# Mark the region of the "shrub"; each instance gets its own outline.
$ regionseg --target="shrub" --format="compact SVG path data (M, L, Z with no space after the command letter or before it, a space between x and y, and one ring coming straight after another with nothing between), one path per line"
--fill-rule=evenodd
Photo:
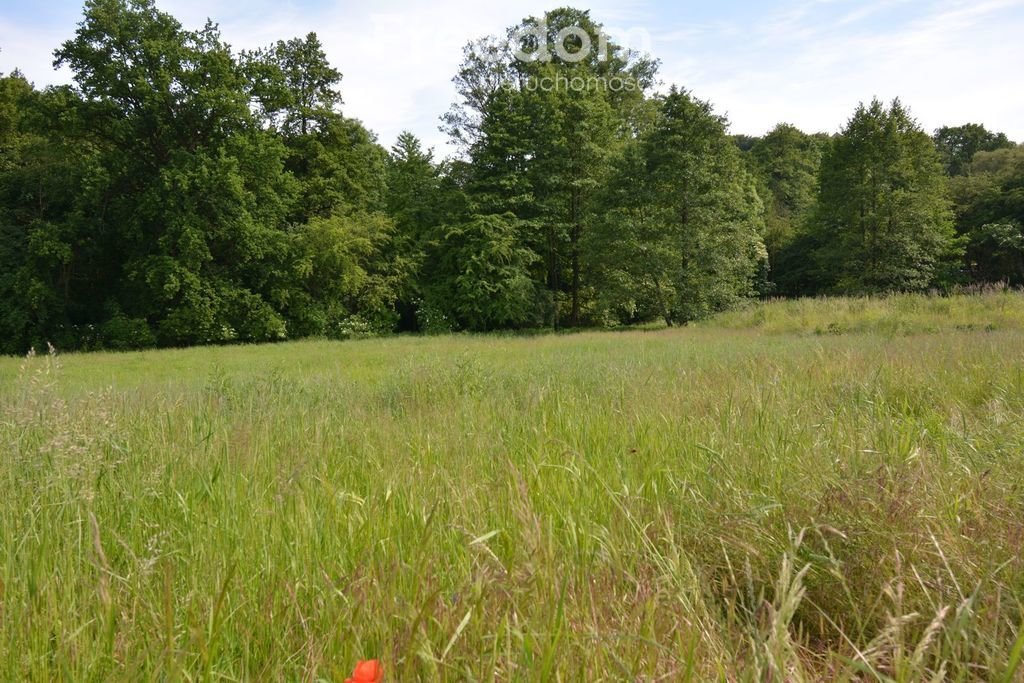
M102 325L101 332L102 345L106 348L116 350L126 350L152 348L156 346L156 337L147 322L140 318L129 318L123 315L119 315L112 318Z

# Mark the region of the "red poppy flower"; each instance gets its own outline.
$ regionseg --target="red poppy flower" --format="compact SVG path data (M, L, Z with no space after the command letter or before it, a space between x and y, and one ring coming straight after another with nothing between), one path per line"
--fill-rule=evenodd
M382 683L383 679L383 668L379 661L375 660L368 660L366 661L359 661L354 670L351 678L346 679L346 683Z

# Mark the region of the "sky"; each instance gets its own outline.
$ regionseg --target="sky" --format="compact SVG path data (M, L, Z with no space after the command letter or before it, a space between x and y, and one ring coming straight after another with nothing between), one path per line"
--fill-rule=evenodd
M732 132L759 136L784 121L810 132L838 132L861 100L901 98L926 130L975 121L1024 142L1024 0L785 0L780 2L692 0L493 1L489 0L244 0L157 0L157 4L190 28L200 28L208 17L219 23L224 39L236 49L253 48L316 31L333 65L342 72L343 113L363 121L389 147L402 130L411 130L442 157L450 151L438 120L457 98L451 80L459 65L463 45L563 4L586 8L618 41L646 51L661 61L661 89L676 84L713 103L717 112L729 116ZM0 74L19 67L38 87L72 80L69 71L52 69L53 50L73 35L82 10L81 0L0 0Z

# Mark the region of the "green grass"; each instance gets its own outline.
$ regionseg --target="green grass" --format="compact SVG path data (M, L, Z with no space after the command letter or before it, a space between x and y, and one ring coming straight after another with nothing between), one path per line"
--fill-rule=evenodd
M1024 608L1024 296L1000 294L974 298L813 301L769 304L688 329L525 338L448 337L0 359L0 680L343 680L358 658L380 657L389 681L436 680L1020 680Z
M703 325L720 329L748 329L777 334L803 334L830 335L867 332L894 335L959 331L1024 329L1024 297L1021 293L997 287L990 287L968 296L925 296L908 294L883 297L829 298L774 301L767 305L754 303L722 315Z

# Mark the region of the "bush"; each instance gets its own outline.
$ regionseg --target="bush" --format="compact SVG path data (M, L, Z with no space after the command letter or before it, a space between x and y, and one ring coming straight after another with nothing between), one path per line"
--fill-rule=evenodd
M453 327L452 320L447 316L442 308L433 302L419 299L414 302L416 309L416 317L418 326L421 333L428 335L439 335L448 334L453 331Z
M119 314L102 325L101 331L102 347L114 350L127 350L151 348L156 346L156 338L151 328L144 319L127 317Z

